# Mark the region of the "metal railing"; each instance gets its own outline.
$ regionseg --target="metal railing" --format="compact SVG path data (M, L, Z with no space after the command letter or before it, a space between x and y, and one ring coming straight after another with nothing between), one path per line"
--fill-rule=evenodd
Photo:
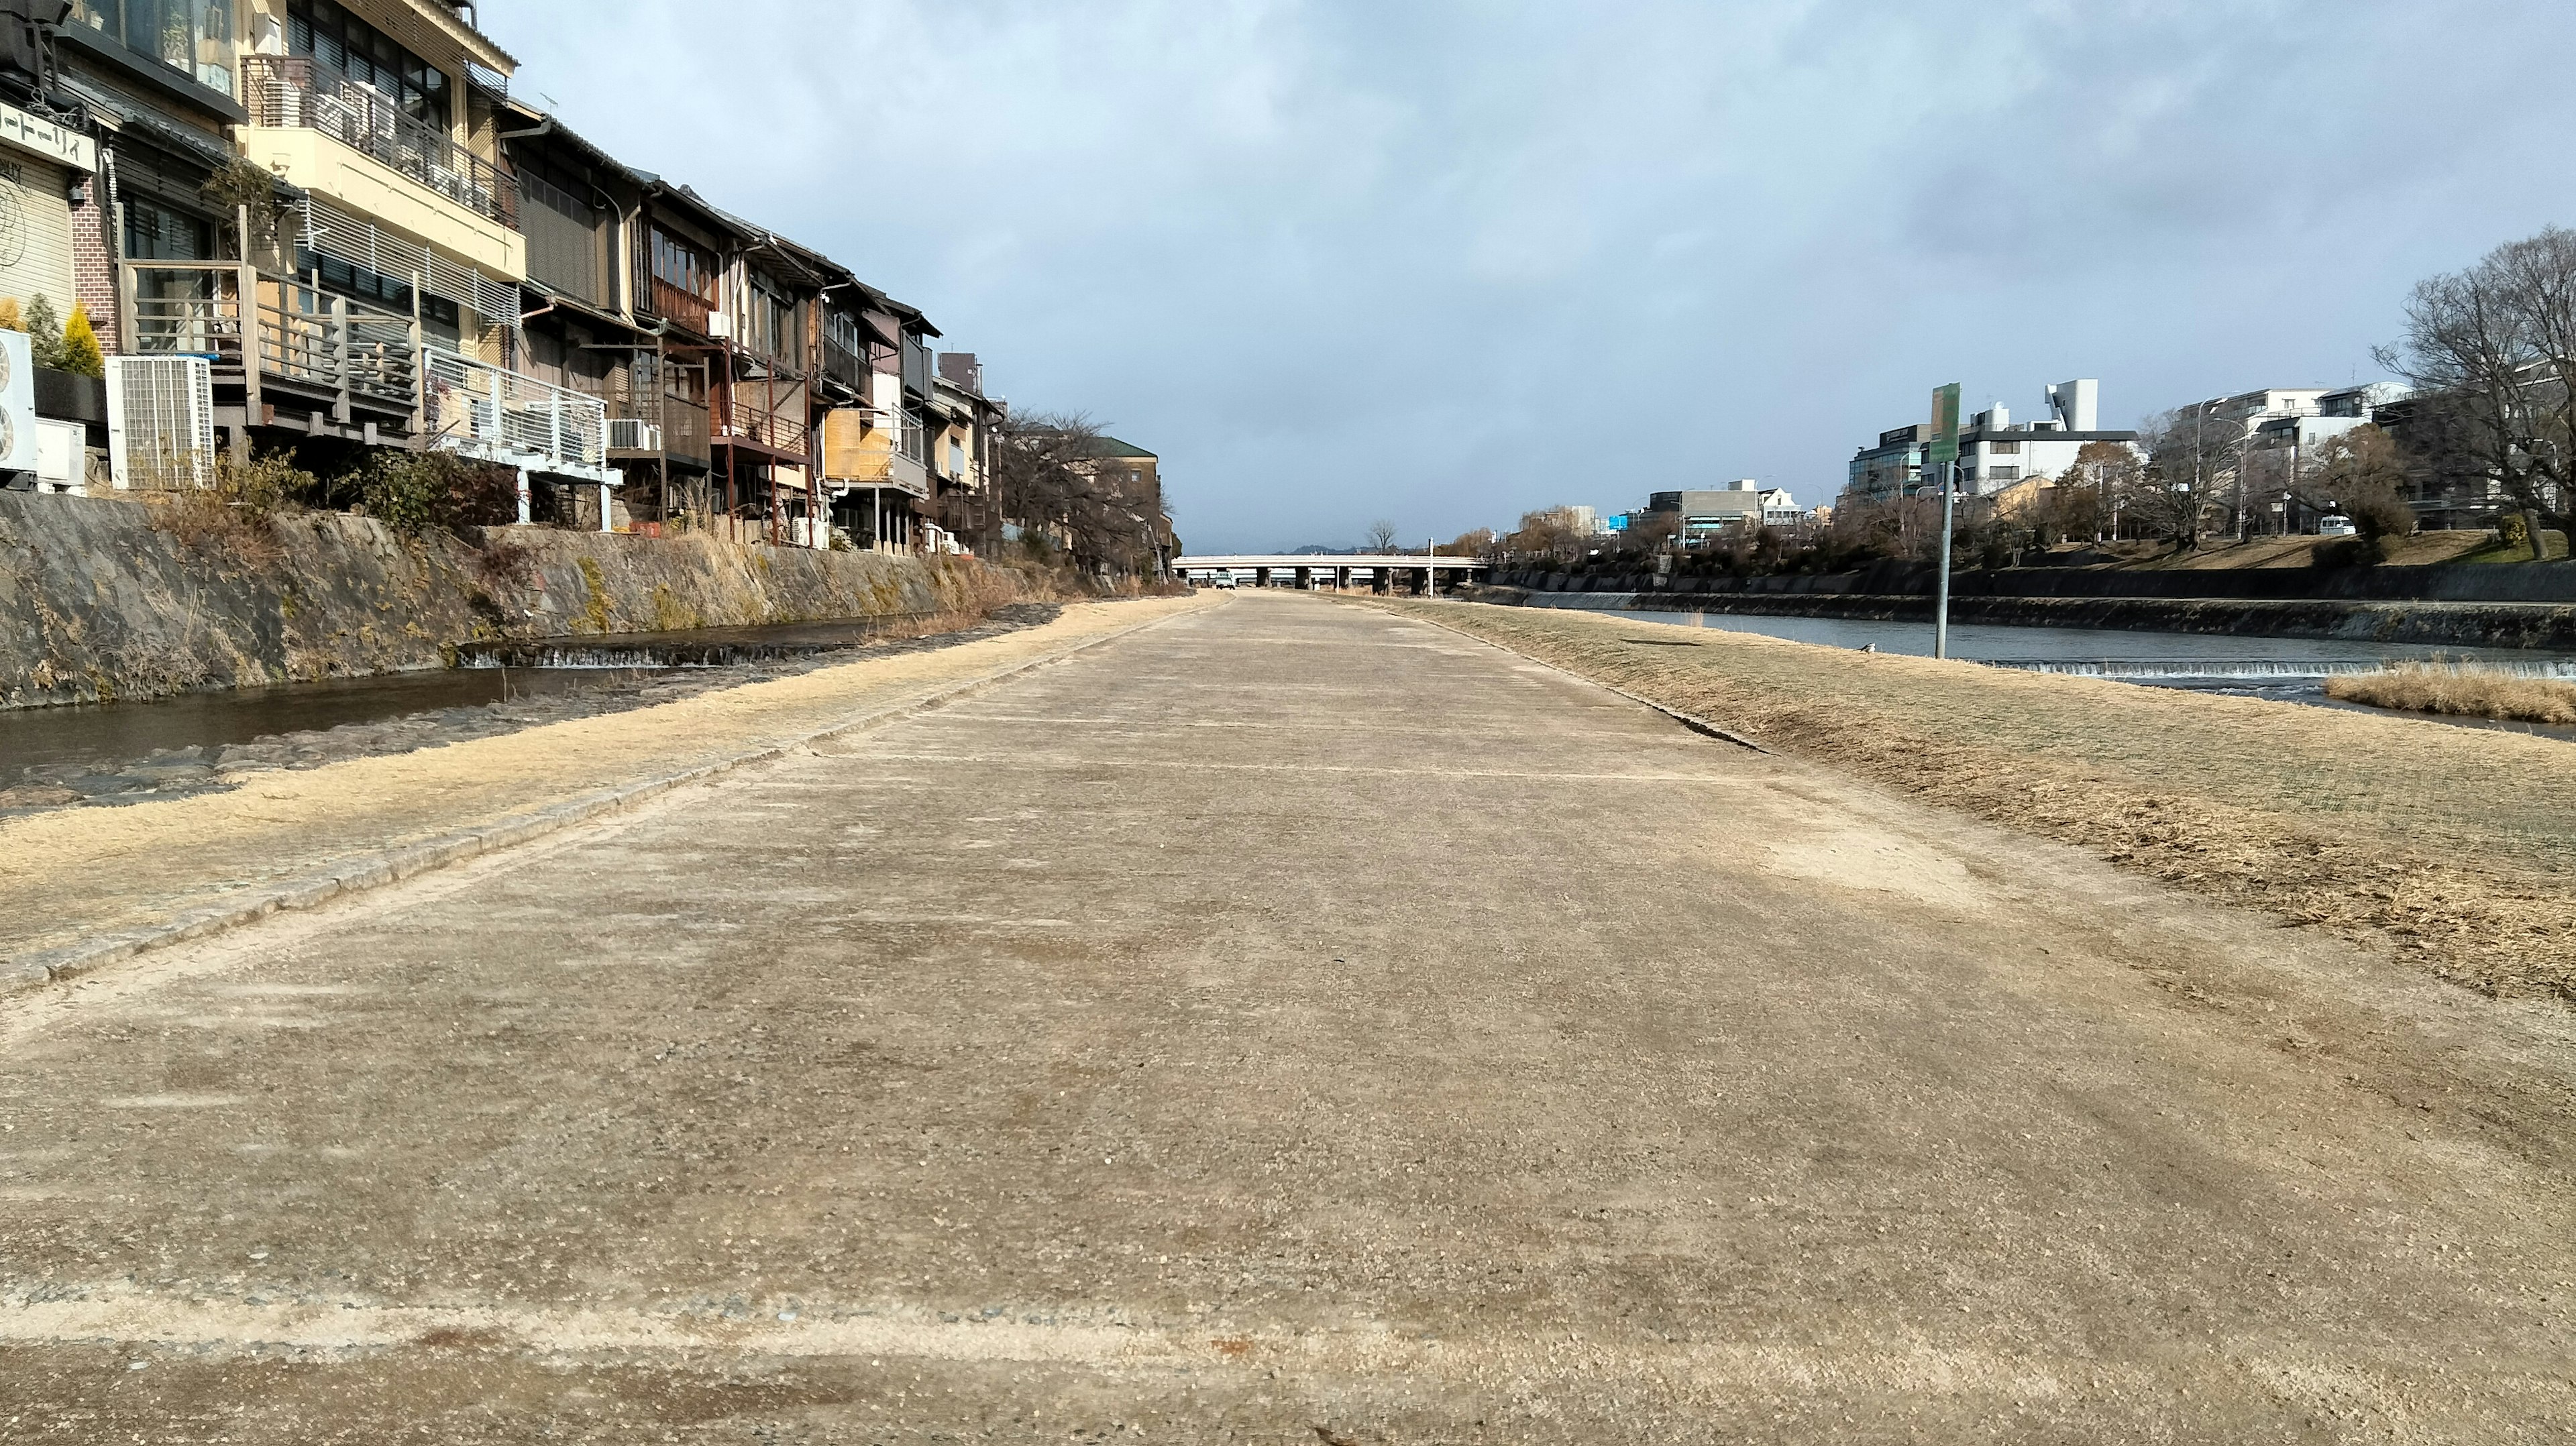
M744 379L729 387L724 414L725 436L742 438L770 448L793 453L806 453L810 446L809 394L802 383L782 383Z
M204 355L220 367L353 395L410 412L419 396L419 352L412 318L324 292L300 280L258 272L232 262L154 262L123 263L122 283L131 329L128 344L138 353ZM250 341L246 352L243 288L252 291Z
M254 127L311 129L324 133L455 202L514 229L518 226L519 194L515 178L456 144L449 134L410 115L384 93L312 58L255 55L243 58L244 98Z
M606 403L603 398L561 387L435 347L425 354L423 412L431 446L481 459L544 470L567 467L593 469L606 465Z

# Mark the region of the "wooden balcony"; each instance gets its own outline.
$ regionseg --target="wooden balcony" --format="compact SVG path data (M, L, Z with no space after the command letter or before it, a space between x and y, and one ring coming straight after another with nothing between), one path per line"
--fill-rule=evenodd
M649 292L651 311L660 317L680 325L701 336L707 335L713 306L707 299L658 278L653 278Z
M254 412L269 387L293 389L331 404L337 421L350 423L361 409L381 420L414 418L420 406L420 337L414 319L326 293L293 278L266 274L238 262L122 262L118 275L124 308L124 349L132 353L201 355L213 362L220 382L241 385Z
M719 443L741 443L783 460L801 463L808 458L811 446L810 389L803 381L741 380L727 388L717 413L718 428L715 439Z

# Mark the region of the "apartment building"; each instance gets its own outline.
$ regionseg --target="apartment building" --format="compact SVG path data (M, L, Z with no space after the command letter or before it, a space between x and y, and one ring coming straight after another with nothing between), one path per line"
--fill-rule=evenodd
M2099 382L2081 378L2045 387L2046 418L2015 423L2010 408L2000 403L1974 414L1960 432L1957 481L1966 495L1991 495L2029 479L2061 477L2085 445L2097 442L2136 443L2137 432L2099 426ZM1859 449L1849 465L1845 495L1859 502L1882 502L1930 488L1937 495L1940 479L1924 472L1932 429L1919 423L1882 432L1874 445Z
M1740 532L1764 526L1795 526L1802 515L1787 489L1763 488L1755 479L1737 479L1721 489L1695 489L1651 493L1646 512L1674 515L1676 538L1685 546L1704 544L1732 530Z

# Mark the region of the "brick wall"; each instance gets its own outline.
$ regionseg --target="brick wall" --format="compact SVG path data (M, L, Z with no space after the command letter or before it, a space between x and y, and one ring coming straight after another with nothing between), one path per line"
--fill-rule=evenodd
M88 201L72 208L72 248L76 298L88 311L103 351L112 355L119 352L122 332L118 311L118 295L113 258L105 232L108 218L113 215L102 178L91 178Z

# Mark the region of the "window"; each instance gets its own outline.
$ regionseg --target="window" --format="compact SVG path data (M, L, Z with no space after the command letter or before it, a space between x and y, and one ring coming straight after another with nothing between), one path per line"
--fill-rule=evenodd
M755 352L776 358L791 358L801 351L795 304L776 283L756 272L752 272L745 342Z
M450 129L451 111L447 75L330 0L290 0L288 34L290 55L310 58L382 93L415 119L442 131Z
M947 453L948 457L947 475L954 479L962 479L966 473L965 450L960 440L952 436L948 441Z
M134 53L159 62L188 79L228 96L234 94L233 67L236 50L232 0L74 0L69 23L96 31Z
M322 289L385 310L408 315L413 307L414 288L408 283L307 249L299 253L299 268L311 274ZM453 347L461 342L460 308L453 301L423 292L419 298L420 315L424 333Z
M698 248L655 227L652 233L651 273L654 279L703 302L711 304L715 301L712 259Z
M200 261L216 259L214 224L146 198L134 195L125 201L124 245L128 260Z
M1990 455L2018 455L2021 444L2017 441L1997 441L1989 444Z
M854 314L835 310L827 314L827 337L832 345L854 357L865 357L866 346L859 320Z
M2012 482L2020 480L2021 470L2017 465L1994 465L1987 469L1987 480L1999 482Z

